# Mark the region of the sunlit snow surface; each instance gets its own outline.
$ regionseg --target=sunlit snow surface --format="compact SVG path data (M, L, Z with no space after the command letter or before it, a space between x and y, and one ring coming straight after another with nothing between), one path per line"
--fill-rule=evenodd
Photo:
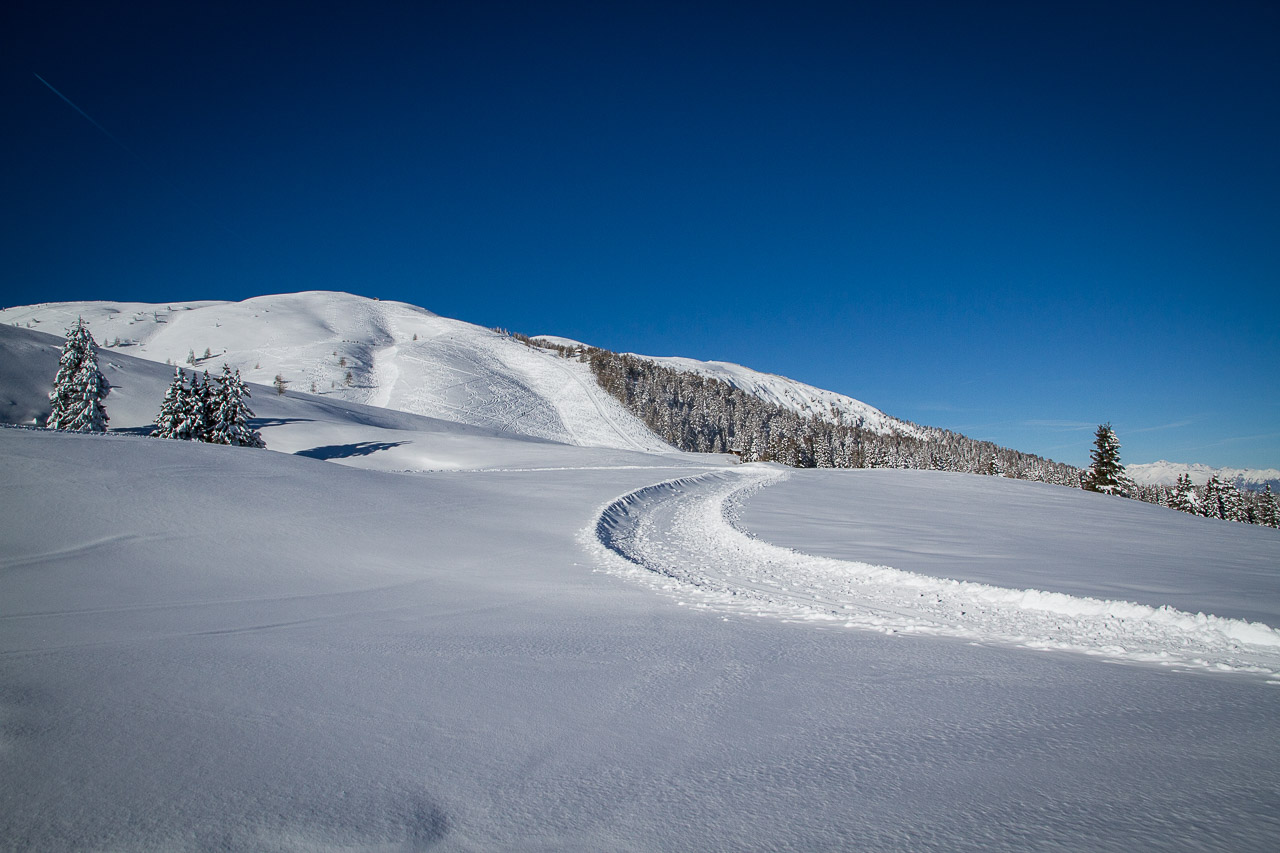
M1116 850L1271 850L1280 831L1280 699L1266 630L1215 641L1210 628L1276 619L1277 531L1209 521L1130 502L1008 480L917 472L788 472L711 457L556 443L504 430L256 386L252 400L269 452L142 438L172 369L104 351L112 424L127 434L98 437L0 428L0 848L19 850ZM0 400L15 420L31 417L56 366L56 340L0 326ZM1026 587L1063 595L1041 610L1000 598ZM1161 605L1223 617L1181 625ZM1068 635L1049 633L1046 613L1070 625Z

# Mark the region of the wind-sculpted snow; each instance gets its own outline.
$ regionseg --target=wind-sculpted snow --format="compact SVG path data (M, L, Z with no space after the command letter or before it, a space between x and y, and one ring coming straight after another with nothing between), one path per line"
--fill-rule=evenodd
M750 467L667 481L625 495L604 508L594 528L595 540L607 552L599 556L611 570L645 582L696 603L718 609L793 620L807 620L892 634L945 636L978 642L1083 653L1117 660L1275 676L1280 672L1280 633L1265 624L1120 601L946 579L859 562L812 556L751 538L733 526L738 506L745 496L789 476L776 468Z

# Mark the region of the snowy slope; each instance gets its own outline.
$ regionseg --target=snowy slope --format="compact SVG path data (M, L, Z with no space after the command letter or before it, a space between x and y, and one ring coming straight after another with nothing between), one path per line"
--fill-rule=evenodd
M625 495L606 510L597 529L605 565L612 550L618 572L707 607L895 634L943 636L1105 656L1113 660L1252 673L1280 681L1280 632L1263 622L1225 614L1240 614L1280 625L1280 580L1270 570L1280 558L1280 535L1268 528L1228 551L1225 560L1184 531L1169 512L1137 503L1151 512L1135 515L1115 502L1083 501L1065 488L1035 483L988 489L989 477L959 475L858 478L859 471L820 472L804 478L782 469L746 468L678 478ZM985 496L987 501L964 504L993 510L993 517L965 525L944 524L943 542L961 555L984 554L979 566L966 572L959 559L933 561L928 573L869 562L864 536L874 541L885 525L863 522L858 503L870 503L873 516L882 509L885 483L925 502L926 527L963 497ZM813 507L851 506L858 520L839 519L839 557L811 555L746 536L731 523L744 499L763 489L766 504L785 513L793 506L804 507L805 521L772 531L772 539L805 548L828 531L811 523ZM1010 531L1024 534L1013 550L1019 560L1057 546L1056 568L1075 567L1068 578L1053 574L1026 588L1037 568L1023 564L1009 566L989 552L996 536L1010 542ZM1120 571L1099 570L1091 542L1062 550L1056 521L1065 516L1113 542ZM1122 547L1135 532L1161 545L1171 540L1184 550L1171 560L1163 550L1156 559L1138 560ZM959 540L959 531L976 528L982 533L972 542ZM1042 533L1030 536L1027 525L1040 521ZM1214 602L1214 616L1203 612L1206 601ZM1026 512L1027 498L1042 511ZM909 566L913 560L894 560L895 566Z
M818 417L833 423L839 418L846 424L856 424L882 434L891 432L922 438L924 433L913 425L889 416L862 401L774 374L763 373L737 364L719 361L703 361L682 357L635 356L671 369L719 380L767 402L809 417ZM541 334L535 340L572 348L589 346L573 339Z
M188 356L212 352L207 366L229 363L248 380L268 385L276 374L283 375L295 389L383 407L572 444L656 451L670 449L611 397L598 388L587 366L523 344L491 330L438 316L415 306L332 292L309 292L258 297L238 303L194 302L157 305L130 303L52 303L1 310L0 324L16 324L59 335L78 316L84 316L100 344L113 345L119 339L121 351L156 361L185 364ZM921 434L917 428L850 397L728 362L704 362L685 358L643 356L656 363L724 381L766 401L805 415L853 424L882 433ZM563 346L582 345L565 337L540 337Z
M0 778L0 849L254 850L685 850L752 849L965 850L1267 849L1275 838L1280 766L1274 630L1257 624L1280 612L1272 567L1280 561L1280 535L1045 485L915 471L793 471L693 455L578 446L307 393L254 386L252 400L269 452L141 437L173 368L127 355L143 345L102 352L113 434L103 437L0 428ZM13 421L40 416L59 340L31 330L0 326L0 398ZM738 505L754 540L731 524Z
M1251 675L1194 675L1145 665L1107 666L1123 649L1097 657L1029 652L997 639L877 633L786 613L802 588L779 573L793 558L766 554L776 586L736 609L612 576L618 552L598 557L600 522L628 516L649 536L645 557L715 574L732 552L707 554L706 541L731 545L721 521L692 542L665 532L662 506L618 500L683 475L671 466L599 468L592 449L530 442L559 454L585 454L580 469L403 475L357 470L285 454L143 438L0 429L0 474L6 507L0 545L0 848L19 849L155 850L615 850L852 849L868 851L1266 850L1274 840L1280 769L1280 693ZM802 519L830 505L818 472L795 472L780 507ZM976 559L990 530L942 521L931 534ZM1027 540L1012 561L1068 577L1082 567ZM1075 530L1092 496L1063 488L1054 533ZM923 472L915 487L942 503L970 496L951 487L969 479ZM1131 533L1114 526L1094 536L1089 548L1106 554ZM720 472L745 484L771 468L731 465ZM698 471L677 495L704 506ZM1190 545L1205 526L1177 523L1171 535ZM336 409L332 426L361 436L360 409L346 427ZM982 477L997 492L1020 484Z
M791 471L690 454L578 445L447 419L255 384L251 402L270 451L143 438L173 368L130 356L144 345L102 351L113 436L0 428L0 844L11 850L731 850L994 851L1269 850L1280 832L1275 791L1280 790L1279 531L1202 519L1117 498L999 478L902 471ZM20 423L41 415L59 339L0 324L0 416ZM291 321L305 327L317 315L309 303Z
M923 438L923 433L915 426L887 415L872 406L850 397L821 389L778 375L759 372L737 364L717 361L706 362L680 357L641 357L669 368L719 380L770 403L793 411L805 416L817 417L834 423L838 416L847 424L854 424L881 434L894 433Z
M185 365L190 354L212 353L200 366L214 371L227 362L249 381L268 385L280 373L294 390L570 444L648 451L671 450L596 385L586 365L569 361L473 324L440 317L415 306L331 292L308 292L258 297L240 302L194 302L159 305L103 302L45 304L0 310L0 324L28 327L59 336L79 316L85 318L100 346L153 361Z
M345 465L389 471L415 471L562 466L629 466L654 464L655 455L620 448L600 447L580 448L500 430L355 403L326 395L314 395L291 390L281 397L272 386L254 385L248 402L255 415L251 425L260 430L270 450L335 461ZM56 372L61 338L22 328L0 325L0 423L22 424L43 423L49 408L46 394ZM104 402L113 432L148 434L175 368L127 355L127 349L100 349L99 366L113 388ZM702 466L727 464L724 459L684 454L669 448L659 456L665 464Z
M1269 484L1274 491L1280 491L1280 470L1270 469L1215 468L1201 464L1174 463L1162 460L1153 463L1126 465L1126 472L1139 485L1174 485L1180 476L1187 474L1195 485L1203 485L1215 474L1221 481L1231 483L1240 488L1260 489Z

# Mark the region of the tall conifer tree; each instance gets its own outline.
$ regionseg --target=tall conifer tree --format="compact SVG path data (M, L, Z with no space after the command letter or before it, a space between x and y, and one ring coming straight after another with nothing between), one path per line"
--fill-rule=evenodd
M1127 495L1133 491L1134 484L1128 477L1120 460L1119 450L1121 446L1109 422L1098 426L1095 435L1094 449L1090 453L1092 463L1085 477L1084 489L1108 494Z
M186 377L181 368L175 368L174 377L163 398L160 411L155 419L156 429L152 434L154 437L190 440L188 405L190 393L186 385Z
M105 432L109 419L102 402L111 388L98 368L97 345L82 318L78 318L76 324L68 330L60 358L58 371L55 377L53 390L50 394L51 410L46 422L47 428L83 432Z
M238 370L233 373L229 365L224 364L222 376L218 378L217 390L211 395L213 403L209 441L215 443L260 448L266 448L260 432L251 428L248 423L253 414L244 400L251 396L249 388L241 379Z
M1174 509L1191 514L1198 514L1198 508L1199 498L1188 474L1184 473L1179 476L1175 485L1169 495L1169 506Z

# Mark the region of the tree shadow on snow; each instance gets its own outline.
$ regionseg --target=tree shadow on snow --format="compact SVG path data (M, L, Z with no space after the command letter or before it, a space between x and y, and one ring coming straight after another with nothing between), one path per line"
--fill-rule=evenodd
M114 428L109 428L108 432L112 434L132 435L141 436L150 436L156 429L155 424L147 425L134 427Z
M267 418L250 418L248 422L249 426L254 429L261 429L267 427L286 425L292 423L313 422L315 419L305 418Z
M294 454L311 458L326 460L367 456L377 452L410 443L408 440L397 442L360 442L352 444L323 446L294 452Z

